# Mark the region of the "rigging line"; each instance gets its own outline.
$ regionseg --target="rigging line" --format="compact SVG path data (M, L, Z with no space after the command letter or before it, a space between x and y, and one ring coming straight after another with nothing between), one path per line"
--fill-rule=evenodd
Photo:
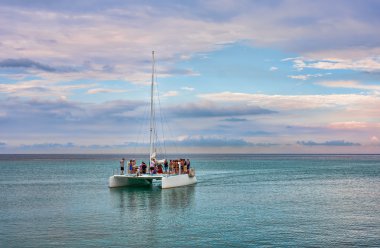
M157 99L158 103L160 119L161 121L161 126L162 138L164 153L166 157L167 152L165 139L164 126L164 121L162 116L163 116L161 104L159 92L158 88L158 84L156 84Z
M161 110L160 113L162 128L162 132L164 136L165 125L166 123L166 127L170 137L175 138L174 137L172 130L170 127L169 122L167 120L165 113L164 114ZM173 143L174 145L175 151L178 155L178 142L174 139ZM166 143L164 138L165 153L166 151ZM159 104L161 107L161 103L159 99Z
M154 131L154 139L153 139L156 145L155 148L159 150L158 151L162 152L162 146L161 148L163 142L164 154L166 157L166 149L164 133L163 127L162 116L161 104L159 95L157 75L156 71L157 66L157 62L155 61L154 60L155 64L153 71L154 78L153 79L155 89L154 96L158 103L158 110L155 104L153 107L154 109L153 116L155 117L153 118L154 122L153 121ZM162 138L162 144L159 136L159 131L157 127L157 118L156 120L157 115L157 111L159 111L159 115L161 116L161 131L163 136Z
M157 66L155 66L154 69L154 79L156 90L157 101L158 101L159 112L161 123L162 137L164 150L165 158L167 154L167 150L165 138L165 123L169 133L169 137L170 136L174 138L174 136L167 120L165 113L162 112L162 110L159 92L158 87L157 79L157 75L156 70ZM175 139L173 143L174 145L175 151L178 155L178 143ZM158 134L156 133L157 136L156 137L158 140ZM157 63L155 60L155 65L157 65ZM158 130L156 129L155 129L156 131Z
M148 117L148 115L149 103L146 103L145 106L142 118L140 119L139 120L139 129L137 137L137 140L134 147L134 153L137 153L137 147L140 145L146 144L145 143L145 141L146 135L143 135L143 130L146 130L148 122L147 123ZM139 141L141 141L141 142L139 145Z
M167 153L166 142L164 136L165 138L165 125L168 131L170 137L174 138L174 136L166 117L165 112L164 114L161 110L161 102L159 96L159 92L157 89L158 95L158 102L160 110L161 126L163 138L164 147L165 151L165 155ZM174 144L175 151L178 155L178 148L177 141L174 139L173 145Z
M175 151L178 155L179 152L178 147L178 142L175 138L173 141L173 146L174 144ZM172 130L168 124L167 127L167 128L170 136L174 138L174 136ZM164 118L166 118L165 115Z

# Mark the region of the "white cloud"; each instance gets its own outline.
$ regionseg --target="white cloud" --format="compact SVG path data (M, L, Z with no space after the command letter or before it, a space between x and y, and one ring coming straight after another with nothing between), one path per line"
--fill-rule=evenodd
M2 23L16 22L20 19L26 20L16 31L10 26L6 26L8 36L2 40L3 50L8 51L1 56L12 58L16 52L20 56L45 61L52 57L57 61L70 62L74 64L78 64L78 54L80 54L79 61L104 62L102 63L115 62L120 64L140 61L142 55L151 52L146 50L146 47L154 47L158 56L164 60L168 58L176 58L178 54L182 55L177 59L181 59L195 52L215 50L217 46L213 45L222 40L239 40L239 26L233 23L226 23L220 26L219 23L202 20L195 18L173 16L153 15L149 12L158 12L159 10L146 8L146 6L131 6L127 9L117 9L119 15L115 15L115 9L89 13L70 15L50 10L22 10L14 8L4 7L0 9L3 17ZM129 25L125 26L125 22L117 18L127 18ZM27 47L23 42L25 39L29 40ZM18 37L22 34L26 38L22 40ZM178 37L182 37L181 42L178 44ZM59 26L59 32L54 31ZM236 30L229 33L228 30ZM41 27L36 30L35 26Z
M53 83L49 81L45 80L30 80L28 81L22 81L18 83L12 84L0 84L0 92L8 94L9 96L38 97L45 97L52 98L50 97L60 98L63 94L68 95L74 90L83 89L95 86L92 84L75 84L61 85L54 82Z
M359 82L355 81L325 81L316 83L317 84L325 87L336 88L347 88L354 89L369 90L380 91L380 85L372 85L360 84Z
M269 70L272 71L277 71L279 69L276 67L272 66L272 68L271 66Z
M307 52L303 55L308 58L314 58L314 60L329 60L329 58L333 58L330 60L336 60L337 57L339 61L340 60L355 61L361 60L364 58L378 58L380 53L380 48L379 46L377 47L354 46L350 47L335 49L325 49L318 51L311 51Z
M100 88L95 88L93 89L89 89L87 92L87 94L91 94L106 93L122 93L127 91L125 90L110 89Z
M380 97L376 95L339 94L323 95L276 95L254 94L231 92L219 92L221 93L200 94L198 97L212 101L221 102L245 102L254 106L258 106L274 110L295 110L323 108L332 108L347 107L358 109L377 109L380 104Z
M130 4L126 5L121 2L115 5L117 2L106 4L99 2L103 7L102 11L92 11L91 8L62 10L54 4L40 8L19 7L5 4L0 8L0 20L4 35L1 42L0 51L3 58L28 58L50 66L59 64L79 66L88 61L93 65L87 72L77 71L77 78L89 77L118 79L123 78L130 82L144 83L149 76L150 65L141 59L148 53L147 46L155 49L159 58L167 64L190 58L194 55L219 49L224 45L243 41L248 44L279 48L304 54L316 54L328 50L330 55L340 58L354 50L361 51L359 58L342 60L332 59L309 61L298 60L297 68L301 69L305 67L327 69L348 69L370 71L379 70L379 57L375 57L380 51L377 33L377 24L369 19L360 19L342 13L357 10L357 5L350 3L339 4L332 6L322 2L312 3L301 1L285 1L281 4L264 4L257 2L246 2L237 4L233 1L226 1L225 6L235 6L227 11L216 9L210 9L211 13L200 11L209 7L209 3L197 2L192 8L186 5L167 5L161 10L159 6L139 4ZM186 10L187 15L178 15L178 9ZM103 68L113 68L113 74L106 73ZM369 4L360 6L364 11L371 8ZM373 46L364 46L372 38ZM346 50L340 54L333 51L342 51L342 46ZM181 36L181 42L177 41Z
M309 68L325 70L349 70L364 71L371 72L376 71L380 71L380 56L376 57L366 57L359 59L349 59L329 58L320 60L297 58L293 60L294 66L297 70L302 70L305 68Z
M296 75L290 75L287 77L294 79L303 80L307 80L311 78L313 78L322 77L326 75L330 75L332 73L325 73L323 74L320 73L316 74L312 74Z
M176 91L169 91L165 93L161 96L166 97L171 97L178 96L178 92Z
M310 77L309 73L308 75L290 75L287 77L294 79L302 80L306 80L310 78Z
M194 91L195 89L191 87L181 87L182 90L189 91Z
M283 62L289 61L293 61L298 59L302 59L302 57L287 57L289 58L285 58L280 61L284 61Z
M376 144L376 145L380 143L380 141L378 137L376 136L372 136L371 139L370 138L372 144Z
M352 121L348 121L350 122L336 122L332 123L327 127L334 129L348 130L359 129L367 128L369 125L368 123L364 122Z

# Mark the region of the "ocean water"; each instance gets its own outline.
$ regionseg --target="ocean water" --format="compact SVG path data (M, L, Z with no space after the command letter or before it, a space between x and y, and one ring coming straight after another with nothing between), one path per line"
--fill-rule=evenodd
M108 178L118 166L121 157L142 159L136 155L0 155L0 247L361 247L380 247L380 155L188 155L196 169L198 185L162 190L156 187L108 189L107 184Z

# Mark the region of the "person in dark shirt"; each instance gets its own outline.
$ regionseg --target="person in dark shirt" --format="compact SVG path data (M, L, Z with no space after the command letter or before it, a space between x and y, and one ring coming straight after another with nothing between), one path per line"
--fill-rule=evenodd
M142 173L145 174L146 174L147 164L146 166L145 162L142 162Z
M164 170L166 174L168 170L168 162L165 158L164 165Z
M123 157L120 161L120 167L121 175L124 175L124 164L125 160Z

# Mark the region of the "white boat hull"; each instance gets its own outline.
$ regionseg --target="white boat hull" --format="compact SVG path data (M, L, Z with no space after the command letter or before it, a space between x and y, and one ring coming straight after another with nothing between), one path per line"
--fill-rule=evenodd
M143 186L150 185L152 184L153 178L142 178L129 176L123 175L114 175L109 178L109 187L111 188L128 186L137 185Z
M154 179L155 180L161 181L161 188L165 189L170 188L179 187L194 184L198 181L195 176L190 176L187 174L183 174L179 175L172 175L168 176L164 175L144 175L140 176L130 175L114 175L109 178L109 187L111 188L129 186L144 186L151 185Z
M161 188L165 189L170 188L178 187L183 186L194 184L198 181L197 180L195 176L191 177L187 174L184 174L180 175L176 175L162 178Z

